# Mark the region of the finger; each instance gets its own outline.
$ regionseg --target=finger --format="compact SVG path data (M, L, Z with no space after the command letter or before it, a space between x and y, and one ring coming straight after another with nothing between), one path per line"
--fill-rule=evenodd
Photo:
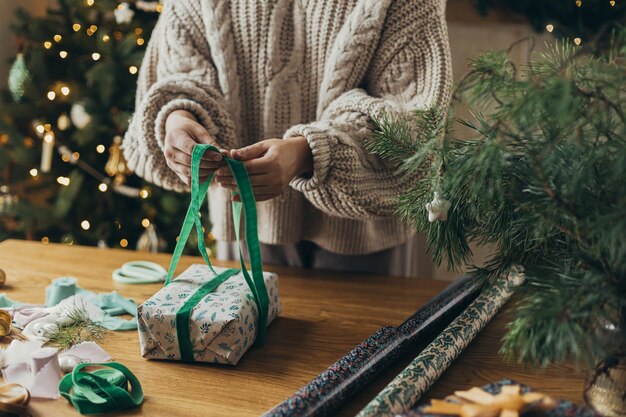
M256 159L251 160L244 162L247 172L251 175L271 173L275 169L276 165L275 157L268 154L267 156Z
M167 161L168 166L175 172L180 175L187 177L191 177L191 167L171 161ZM199 177L206 177L212 174L216 170L211 168L200 168L199 171Z
M265 154L268 148L268 145L266 141L261 141L243 148L239 149L234 149L230 151L232 158L242 161L258 158Z
M206 139L206 135L210 136L202 126L192 121L189 121L185 128L177 129L171 133L171 139L169 143L172 147L177 149L187 155L191 156L195 145L199 143L205 143ZM224 158L220 153L212 151L208 151L203 154L202 159L208 161L220 161ZM213 145L217 147L215 141L211 138L209 144ZM203 139L199 139L201 135Z
M177 173L177 174L180 179L185 185L190 186L190 178Z
M185 154L190 155L192 154L193 148L197 143L187 130L183 129L177 129L172 131L168 139L167 144Z
M221 167L222 162L201 160L199 164L199 169L209 169L214 171ZM183 154L179 154L176 158L180 158L172 162L176 162L175 163L190 167L191 165L191 158L187 155Z
M266 155L266 156L256 159L249 161L243 162L249 175L262 174L271 173L275 165L275 157L270 155ZM224 165L220 167L216 173L219 176L232 176L230 169Z

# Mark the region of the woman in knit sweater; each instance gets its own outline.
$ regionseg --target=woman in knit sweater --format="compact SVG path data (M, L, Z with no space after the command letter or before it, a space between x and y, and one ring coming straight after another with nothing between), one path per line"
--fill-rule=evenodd
M444 16L445 0L168 0L153 34L139 75L135 114L122 145L130 167L139 175L161 187L182 192L188 190L191 149L195 143L211 143L246 163L257 199L259 237L265 262L314 267L387 273L413 232L394 216L394 201L416 178L397 172L394 166L367 153L362 144L372 135L371 118L382 113L406 112L448 103L451 83L450 55ZM209 209L213 230L222 250L234 241L230 203L233 180L217 153L206 153L200 175L205 178L217 169L216 182L209 190Z

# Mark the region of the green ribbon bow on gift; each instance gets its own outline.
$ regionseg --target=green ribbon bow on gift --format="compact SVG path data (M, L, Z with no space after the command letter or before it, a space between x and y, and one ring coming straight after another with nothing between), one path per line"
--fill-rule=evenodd
M206 151L220 152L215 146L204 144L198 144L193 148L191 166L191 201L182 226L178 241L175 248L164 285L168 285L171 281L194 224L198 237L198 248L204 260L215 275L211 280L199 288L183 305L176 315L176 324L181 360L186 361L195 361L189 331L189 321L192 311L196 304L230 277L242 272L251 291L258 311L258 335L256 343L263 346L267 324L269 305L269 299L263 276L261 255L257 231L257 216L254 195L247 171L243 163L226 156L224 158L236 181L240 201L232 201L232 208L235 231L238 243L240 239L240 228L242 209L244 214L245 228L245 241L250 259L251 275L246 267L241 249L239 250L241 269L230 269L220 274L216 273L211 263L204 243L202 225L199 210L206 196L213 174L200 185L199 178L199 168L202 157Z

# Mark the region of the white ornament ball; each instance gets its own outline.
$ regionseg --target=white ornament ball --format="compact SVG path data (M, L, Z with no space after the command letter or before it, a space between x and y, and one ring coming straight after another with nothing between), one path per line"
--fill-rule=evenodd
M441 198L438 192L434 192L434 197L432 201L426 204L426 208L428 212L428 220L432 223L436 221L446 221L451 204L448 200Z
M127 24L131 22L133 18L135 12L131 9L129 3L123 2L118 5L118 7L114 11L114 13L117 24Z
M75 103L72 107L70 113L70 118L75 127L79 129L83 129L85 127L91 122L92 118L81 103Z

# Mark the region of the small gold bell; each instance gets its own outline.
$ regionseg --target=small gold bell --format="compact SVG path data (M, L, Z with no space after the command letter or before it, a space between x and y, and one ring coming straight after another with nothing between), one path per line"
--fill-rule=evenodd
M125 159L121 150L121 143L122 139L121 136L115 136L112 144L109 149L109 158L105 165L105 171L110 177L114 177L114 183L118 185L123 184L126 180L126 176L130 175L132 172L128 167Z

